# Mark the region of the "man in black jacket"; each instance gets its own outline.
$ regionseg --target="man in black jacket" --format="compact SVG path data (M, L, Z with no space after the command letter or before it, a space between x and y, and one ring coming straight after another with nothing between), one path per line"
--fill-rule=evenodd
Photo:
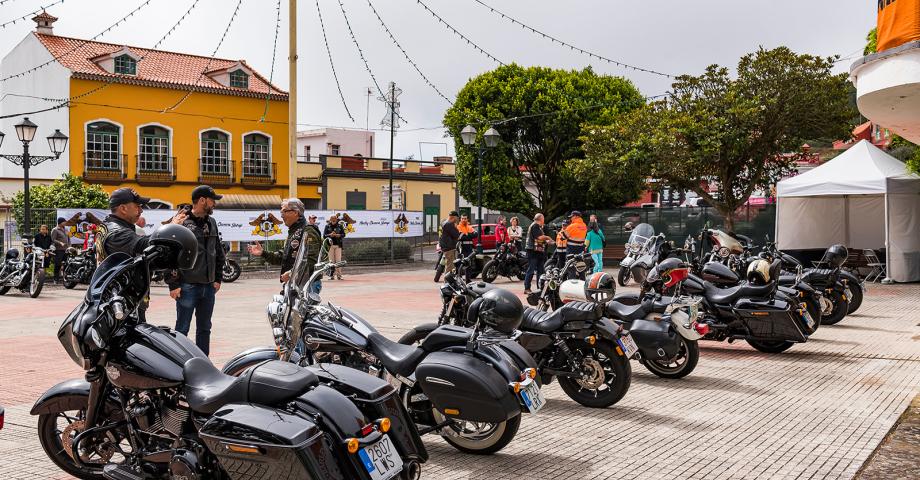
M442 224L441 233L439 240L439 246L443 256L443 260L445 268L444 272L453 272L455 269L454 262L457 257L457 244L460 237L460 233L456 225L459 219L459 214L455 211L451 211L447 220Z
M337 214L333 214L329 219L327 224L324 229L323 236L331 240L331 245L329 246L328 259L329 262L340 262L342 259L342 254L343 244L346 233L343 224L345 222L339 222L339 218ZM334 275L338 280L342 280L342 271L341 267L330 270L329 279L332 280Z
M315 265L315 256L319 248L320 241L318 228L314 225L308 225L304 217L305 206L298 198L292 198L283 201L281 205L281 213L282 219L288 228L288 235L282 251L270 252L265 251L259 242L255 242L248 247L249 253L255 256L262 256L269 264L281 264L281 273L280 280L283 284L291 278L293 268L300 248L309 248L304 254L308 256L304 260L307 264L306 275L312 275ZM305 243L308 247L302 247Z
M210 216L217 202L223 196L217 194L211 186L201 185L192 190L192 206L191 215L182 223L193 232L198 242L198 255L192 269L175 271L168 282L171 297L176 300L177 313L176 330L187 335L190 329L191 319L194 313L196 320L196 344L205 354L209 354L209 343L215 297L221 286L222 279L221 274L225 259L216 220Z
M141 196L131 188L120 188L112 192L109 201L110 213L99 226L95 240L96 257L100 262L110 255L120 252L133 256L140 255L149 244L149 237L140 236L136 233L135 224L143 211L143 206L151 199ZM140 320L145 321L145 311L149 302L149 291L143 302L138 309ZM181 224L186 220L186 214L181 211L172 218L172 223Z

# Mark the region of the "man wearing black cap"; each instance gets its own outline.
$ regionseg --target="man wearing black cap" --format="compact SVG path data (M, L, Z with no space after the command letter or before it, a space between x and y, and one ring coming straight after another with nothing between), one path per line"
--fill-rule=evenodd
M176 300L177 314L176 330L186 335L189 331L193 314L196 318L196 344L205 354L209 354L209 343L212 317L215 301L215 295L221 287L221 274L225 259L217 224L211 215L216 204L223 196L216 193L211 186L201 185L192 190L192 206L191 213L182 224L194 233L198 242L198 255L192 269L175 271L168 281L171 297Z
M57 227L52 230L51 234L54 250L54 281L57 282L61 281L60 270L66 255L66 251L69 246L70 241L64 224L67 220L63 217L59 217L57 220Z
M459 220L459 214L455 211L450 211L447 221L442 224L441 233L439 240L439 246L443 255L444 271L448 273L455 271L454 261L457 259L457 244L461 234L456 225ZM436 283L439 279L439 275L436 275Z

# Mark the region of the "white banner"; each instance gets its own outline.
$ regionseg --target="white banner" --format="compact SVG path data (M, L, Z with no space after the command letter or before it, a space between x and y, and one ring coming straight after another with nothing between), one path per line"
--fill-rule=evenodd
M332 214L339 214L339 222L345 222L346 238L363 238L414 237L423 235L423 212L389 211L351 211L307 210L305 216L317 215L317 223L322 231ZM215 210L213 216L217 222L221 236L224 241L241 241L284 240L287 235L287 228L282 222L279 211L267 210ZM100 209L57 209L57 216L66 218L72 225L67 228L73 244L82 244L93 223L101 222L110 212ZM144 229L148 235L153 233L155 229L172 218L176 212L171 210L147 210L142 214L146 222Z

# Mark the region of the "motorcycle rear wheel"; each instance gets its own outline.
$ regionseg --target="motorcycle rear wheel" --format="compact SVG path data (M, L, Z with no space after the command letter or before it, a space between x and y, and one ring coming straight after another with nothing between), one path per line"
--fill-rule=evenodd
M662 360L656 360L644 359L641 362L648 370L657 376L663 378L675 379L682 378L690 374L695 368L698 362L700 353L699 347L697 341L690 341L678 335L680 343L678 354L674 361L670 362L666 362Z
M750 346L763 353L780 353L788 349L795 344L794 342L788 341L776 341L772 342L768 341L755 341L757 340L746 339L746 341Z
M77 281L73 280L65 280L63 284L63 286L67 289L73 289L78 283Z
M0 286L0 295L4 295L9 291L11 287L9 286Z
M833 304L833 308L827 315L822 315L821 320L821 325L833 325L838 323L848 314L849 308L849 302L842 294L835 292L832 294L836 298L829 300Z
M37 298L40 294L43 288L45 280L46 272L43 270L38 270L34 276L30 279L29 290L29 296L32 298Z
M617 280L619 285L623 287L627 286L631 278L628 268L620 267L618 273Z
M617 352L612 343L604 341L599 341L593 346L581 341L569 341L569 347L582 370L583 376L579 378L559 376L559 383L564 392L571 398L581 405L593 408L605 408L615 404L625 396L631 384L631 367L628 359Z
M498 267L495 260L491 260L485 264L482 271L482 279L487 283L493 283L497 279L498 273Z
M461 422L456 425L450 425L444 428L454 429L456 436L447 434L441 436L447 443L464 453L483 455L493 454L501 450L512 441L519 429L522 415L518 415L506 421L494 424L481 424L488 427L485 436L466 431L465 427L467 424L480 425L473 422ZM443 419L435 409L435 419Z

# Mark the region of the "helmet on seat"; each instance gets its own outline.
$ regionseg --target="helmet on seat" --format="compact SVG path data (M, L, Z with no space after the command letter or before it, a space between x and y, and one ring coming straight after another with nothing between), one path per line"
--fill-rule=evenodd
M503 289L495 288L474 301L470 306L467 319L473 322L477 320L483 324L505 334L511 334L519 327L522 321L524 310L523 304L517 296L511 292Z
M749 283L753 285L765 285L770 283L772 279L771 265L769 261L763 259L759 259L750 263L748 267L746 277Z
M14 260L19 258L19 250L14 248L10 248L12 249L7 250L5 254L5 260Z
M830 268L839 268L844 264L848 256L848 250L843 244L835 244L828 248L823 257L822 262L827 264Z
M585 283L585 294L588 300L598 303L606 303L614 298L616 291L616 283L612 276L604 272L597 272L588 277Z
M150 241L151 245L164 247L167 253L165 257L158 259L155 268L160 269L188 269L194 266L198 252L198 243L194 234L186 227L176 224L169 224L160 227L153 234Z

